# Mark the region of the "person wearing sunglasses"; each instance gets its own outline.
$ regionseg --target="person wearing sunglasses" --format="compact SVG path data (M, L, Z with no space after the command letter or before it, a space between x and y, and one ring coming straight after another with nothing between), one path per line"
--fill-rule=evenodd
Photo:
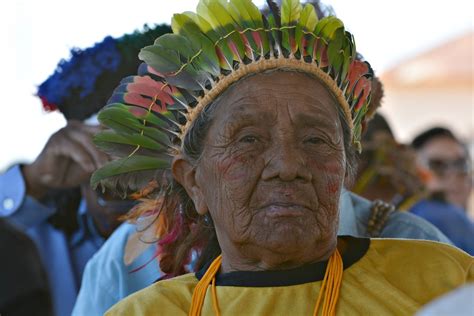
M424 170L426 176L424 180L427 192L427 198L414 205L409 211L429 221L442 231L455 245L469 253L474 255L474 223L466 213L469 197L472 190L472 165L468 150L458 138L449 129L441 127L433 127L421 133L413 139L411 146L416 150L418 167Z
M436 196L437 198L461 207L466 210L469 198L472 188L472 167L468 150L456 136L448 129L441 127L435 127L427 130L418 135L412 142L413 148L417 151L419 164L431 174L426 184L430 193Z

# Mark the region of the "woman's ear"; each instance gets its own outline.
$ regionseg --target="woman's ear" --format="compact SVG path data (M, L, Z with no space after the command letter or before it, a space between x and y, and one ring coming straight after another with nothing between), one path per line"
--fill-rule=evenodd
M208 208L203 191L199 186L196 180L196 171L194 166L182 155L179 155L173 159L171 170L174 178L179 184L181 184L186 191L188 195L193 201L196 210L198 214L203 215L208 212Z

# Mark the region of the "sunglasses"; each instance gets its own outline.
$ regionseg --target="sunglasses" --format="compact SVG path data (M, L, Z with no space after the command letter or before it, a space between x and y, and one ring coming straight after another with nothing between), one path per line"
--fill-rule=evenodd
M434 158L427 160L427 164L428 168L436 174L440 176L444 176L449 173L455 173L461 175L467 175L471 170L471 165L469 160L465 158L461 158L453 160L449 160Z

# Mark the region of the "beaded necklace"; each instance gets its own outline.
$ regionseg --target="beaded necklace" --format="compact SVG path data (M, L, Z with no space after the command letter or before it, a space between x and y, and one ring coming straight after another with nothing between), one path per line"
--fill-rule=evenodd
M322 316L331 316L335 315L336 307L340 291L340 287L342 282L343 266L342 258L338 250L336 249L329 259L325 274L312 316L317 316L324 296L324 302L322 308ZM222 257L220 254L211 264L208 269L196 286L193 292L191 306L188 316L200 316L208 286L211 285L212 301L213 308L215 316L220 316L220 313L217 299L216 282L216 275L221 267Z

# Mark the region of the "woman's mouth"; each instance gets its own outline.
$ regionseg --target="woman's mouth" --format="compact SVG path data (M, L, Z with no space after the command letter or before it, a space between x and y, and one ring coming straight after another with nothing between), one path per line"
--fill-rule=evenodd
M309 210L308 208L302 205L293 203L284 203L279 202L275 203L269 203L264 206L259 210L266 212L267 216L276 218L277 217L298 217L303 216L305 212Z

